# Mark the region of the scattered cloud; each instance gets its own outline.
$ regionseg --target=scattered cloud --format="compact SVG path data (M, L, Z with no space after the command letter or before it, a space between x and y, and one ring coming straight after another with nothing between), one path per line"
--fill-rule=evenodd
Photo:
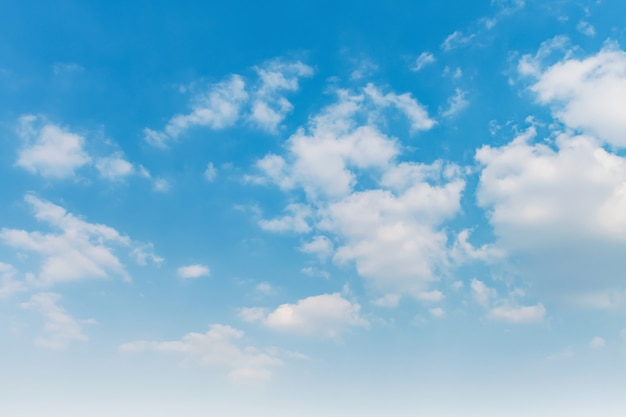
M53 179L62 179L73 177L77 169L91 163L91 159L84 148L85 140L83 136L72 132L55 124L45 123L42 119L32 115L20 116L18 133L24 144L18 154L16 165L34 174Z
M275 59L253 68L256 74L256 82L248 80L242 75L233 74L222 81L211 85L195 94L190 101L191 112L184 114L177 114L170 119L162 131L144 128L144 138L147 143L156 147L164 148L194 127L202 127L218 130L234 126L237 122L246 121L263 130L275 132L284 119L293 109L293 105L285 98L285 93L294 92L299 89L299 80L304 77L312 77L314 69L298 61L290 61L282 59Z
M288 232L305 233L309 232L311 228L307 220L312 216L312 212L309 206L294 203L287 206L285 211L289 213L282 217L270 220L266 220L264 219L259 221L259 226L264 230L272 232Z
M255 291L259 294L266 296L274 295L276 293L276 289L270 283L266 282L261 282L255 286Z
M217 169L212 162L209 162L204 172L204 176L207 181L209 182L213 182L216 178L218 173Z
M591 348L596 349L602 348L605 347L606 343L605 339L604 339L600 337L594 337L589 344Z
M293 105L285 98L284 93L299 91L299 80L304 77L312 77L314 73L313 68L298 61L289 62L277 59L255 68L259 81L258 85L252 93L251 109L248 118L251 122L264 130L274 132L287 115L293 110Z
M564 297L581 296L602 291L623 291L623 251L626 247L626 215L623 209L626 193L626 159L606 150L598 140L590 136L556 132L554 140L536 142L536 128L531 126L507 144L498 147L484 146L475 153L481 169L477 193L477 204L485 209L497 239L496 245L506 251L511 258L516 260L516 268L526 281L532 283L538 291Z
M12 265L6 263L0 262L0 300L8 298L13 295L20 292L24 291L26 289L26 285L21 281L16 279L18 272Z
M35 310L43 316L45 324L44 331L44 335L35 339L35 345L48 349L59 350L66 349L72 342L86 342L89 338L83 334L81 322L72 317L58 302L61 298L60 295L53 293L38 293L31 296L30 300L21 304L21 308ZM88 320L85 322L93 322L93 320Z
M523 323L543 321L546 313L545 307L541 304L529 306L519 306L503 305L492 308L489 313L489 317L497 320L501 320L514 323Z
M576 27L578 31L585 35L590 37L594 37L596 33L596 31L593 25L588 22L584 20L581 20L577 25Z
M179 278L186 279L194 279L199 278L205 276L210 276L210 270L208 266L199 264L191 264L193 265L182 266L177 269L177 274Z
M234 381L264 381L270 379L272 374L272 369L282 364L282 360L275 356L251 346L244 346L241 342L244 338L243 332L230 326L218 324L212 324L206 333L188 333L179 340L167 341L136 341L123 344L119 348L120 352L135 353L150 351L161 353L172 353L184 356L186 362L208 367L223 368L227 370L229 378Z
M549 51L559 48L563 50L568 44L567 38L561 37L552 40L545 44L534 57L525 54L518 66L521 74L530 76L536 80L529 88L536 96L539 103L549 105L552 109L554 116L568 127L595 137L610 145L621 148L626 147L626 84L626 54L615 42L607 41L602 49L597 53L582 59L572 57L574 51L570 49L563 60L547 67L542 63Z
M447 52L451 51L451 50L466 46L476 37L476 34L471 34L465 35L460 31L455 31L446 38L441 45L441 49Z
M29 274L31 284L49 286L57 283L75 281L92 278L108 278L111 274L130 279L125 267L115 254L113 247L126 248L129 252L139 248L143 251L145 259L151 259L156 262L161 258L149 255L152 247L132 240L111 227L101 224L90 223L75 216L59 206L40 199L29 193L23 198L33 211L36 219L47 224L58 232L44 233L37 231L29 232L25 230L4 228L0 230L0 241L13 248L38 254L41 260L39 272ZM30 266L37 263L30 261Z
M135 169L133 164L124 159L122 153L116 153L108 157L100 158L96 159L95 166L102 178L113 181L119 181L135 173Z
M321 260L319 261L325 262L333 253L333 243L326 236L320 235L315 235L310 242L303 243L299 248L302 252L315 255Z
M167 146L168 142L175 140L189 129L196 126L202 126L217 130L232 126L240 117L241 108L249 96L245 90L245 81L240 75L233 75L223 81L209 86L207 90L200 93L194 97L191 103L191 112L187 114L179 114L172 117L167 124L163 132L159 132L148 128L144 129L145 141L151 145L162 148Z
M424 67L433 63L436 62L436 59L432 53L425 51L426 52L422 52L416 60L415 64L411 68L412 71L417 72L424 68Z
M457 114L469 106L469 102L466 98L466 92L460 89L456 89L455 95L448 99L448 108L441 113L441 116L445 118L451 117Z
M335 293L309 297L301 300L294 304L282 304L276 310L269 312L263 309L253 308L241 309L240 316L247 321L257 321L269 328L276 331L311 336L319 336L329 338L337 338L351 327L368 327L370 323L360 315L360 306L347 300L340 293Z
M545 317L546 311L545 307L540 303L529 306L520 306L515 298L518 296L524 296L523 292L513 290L508 299L499 297L497 291L493 288L489 287L479 280L473 278L471 285L472 295L476 301L484 307L488 309L488 317L495 320L506 321L512 323L526 323L542 321Z

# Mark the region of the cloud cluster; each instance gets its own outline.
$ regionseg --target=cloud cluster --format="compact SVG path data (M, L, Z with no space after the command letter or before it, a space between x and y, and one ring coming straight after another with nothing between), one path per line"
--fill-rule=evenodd
M402 149L398 140L383 133L389 112L405 115L411 132L426 131L435 125L426 108L410 95L384 91L370 83L356 94L345 90L337 90L337 101L314 115L306 126L299 129L286 141L284 155L268 154L256 163L260 174L253 182L274 184L286 192L303 190L306 200L287 206L288 215L261 222L261 227L270 231L315 232L311 242L302 245L299 250L318 256L321 261L331 257L336 264L354 264L360 276L364 278L374 292L408 295L421 300L435 301L442 299L442 293L428 288L430 284L438 279L437 271L448 267L450 259L448 252L449 240L443 225L460 211L460 201L465 182L459 167L439 161L429 164L397 161Z

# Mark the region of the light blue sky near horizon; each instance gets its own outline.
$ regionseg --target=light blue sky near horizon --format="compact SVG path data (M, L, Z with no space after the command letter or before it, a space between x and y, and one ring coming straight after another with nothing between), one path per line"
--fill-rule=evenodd
M147 2L5 1L0 8L0 273L0 392L0 413L12 416L155 415L285 416L290 415L559 416L620 416L626 408L626 286L623 255L626 245L626 46L625 6L618 1L395 1L349 2Z

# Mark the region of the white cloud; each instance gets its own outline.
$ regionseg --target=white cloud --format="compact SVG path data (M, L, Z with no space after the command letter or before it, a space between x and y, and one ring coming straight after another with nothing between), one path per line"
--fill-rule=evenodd
M400 300L400 296L396 294L387 294L382 297L375 299L372 303L377 306L379 307L394 308L398 306Z
M24 230L4 228L0 230L0 240L11 247L40 255L41 265L39 272L32 279L34 284L46 286L62 282L74 281L91 278L105 278L112 274L128 279L129 277L123 264L113 251L113 246L121 247L131 251L141 246L146 254L151 248L140 242L136 242L107 225L89 223L69 213L62 207L40 199L31 194L27 194L24 199L33 210L36 219L49 225L60 233L43 233L38 231L30 232ZM155 256L153 260L160 259Z
M191 264L193 265L182 266L177 269L177 274L179 278L186 279L192 279L199 278L205 276L210 276L210 271L209 267L204 265L198 264Z
M591 37L595 36L596 32L594 26L588 22L583 20L581 20L577 25L576 27L578 31L587 36Z
M401 94L399 95L393 92L383 94L381 90L372 84L370 82L364 89L365 94L369 96L376 105L383 107L387 107L392 106L404 114L409 120L411 124L411 128L414 132L431 129L436 123L428 114L427 109L408 93Z
M497 293L495 289L487 287L482 281L476 279L472 279L471 286L472 294L476 301L481 305L486 306L490 304L492 300L497 297Z
M626 54L614 43L608 41L598 53L583 59L572 58L573 51L569 51L564 59L546 68L541 62L547 53L540 50L534 59L526 55L520 62L519 68L522 74L533 76L537 80L530 88L537 96L538 102L551 106L555 117L572 129L578 129L616 147L626 147L626 64ZM566 44L567 38L550 41L563 48ZM549 45L541 47L549 51Z
M20 117L20 126L18 132L23 142L23 148L19 151L16 165L32 173L48 178L61 179L74 176L76 170L90 163L91 159L84 149L85 141L84 137L53 124L44 124L37 116L28 115Z
M158 178L153 181L153 187L154 191L164 193L170 190L171 186L170 182L167 180L163 178Z
M117 153L107 157L96 159L95 166L102 178L114 181L121 180L130 175L134 174L135 170L133 164L124 159L122 153Z
M506 321L514 323L525 323L542 321L546 313L545 307L541 304L538 304L530 306L517 306L503 305L492 308L489 313L489 317L493 319Z
M21 304L22 308L34 310L38 312L43 316L45 324L44 331L44 335L35 339L35 344L40 347L57 350L64 349L74 342L85 342L89 339L83 334L81 323L70 315L58 302L61 298L58 294L52 293L38 293L31 296L29 301ZM94 322L90 320L87 322Z
M447 37L441 45L441 49L448 52L454 49L468 45L476 36L475 34L464 35L461 31L455 31Z
M285 210L289 213L282 217L270 220L266 220L264 219L259 221L259 226L264 230L272 232L288 232L305 233L309 232L311 228L307 220L312 216L312 212L309 206L294 203L287 206Z
M260 294L263 295L267 296L272 295L276 293L276 289L269 283L267 282L261 282L255 286L255 291Z
M460 198L465 182L458 178L451 178L447 183L440 164L435 162L435 167L409 163L402 163L397 168L403 175L395 175L395 169L387 171L387 176L383 181L402 190L398 192L380 189L355 192L343 199L330 203L320 211L322 218L318 226L322 230L336 234L342 243L335 251L334 260L339 263L354 262L359 275L364 278L373 289L384 293L399 292L421 299L432 299L425 295L429 284L437 279L436 271L448 265L447 244L447 234L437 227L460 211ZM403 184L396 182L396 177L409 183Z
M271 132L275 132L277 128L284 119L293 109L293 105L283 95L284 92L296 92L299 88L299 79L305 77L311 77L314 73L314 69L299 61L289 62L281 60L273 60L260 67L254 67L259 77L259 85L252 93L252 100L250 113L248 117L250 121L263 129Z
M448 99L448 108L441 113L442 117L450 117L455 115L463 110L469 106L469 102L466 98L466 92L456 88L455 95Z
M596 349L602 348L606 345L606 341L602 338L600 337L595 337L591 340L590 345L590 347Z
M75 63L55 63L53 66L53 71L55 75L74 73L76 73L84 71L84 67L79 64Z
M422 52L416 60L415 64L411 69L411 70L416 72L421 70L422 69L426 66L436 62L436 60L433 54L429 52L425 51L426 52Z
M506 253L502 248L495 244L484 244L479 247L475 247L469 241L471 230L469 229L464 229L459 232L453 246L450 251L450 255L459 265L471 261L481 261L490 264L503 259L506 257Z
M327 260L333 253L333 245L331 241L326 236L320 235L315 235L310 242L303 243L299 248L302 252L316 255L323 262Z
M542 321L546 313L545 307L540 303L529 306L519 306L516 297L524 295L524 292L519 290L510 292L508 299L499 297L495 288L490 288L481 281L474 278L471 283L471 289L473 298L484 307L488 309L488 317L495 320L511 322L512 323L522 323Z
M249 308L241 308L238 314L241 319L245 322L250 323L262 321L265 317L267 313L267 309L263 308L255 307Z
M351 327L368 327L370 323L360 315L360 306L345 299L338 293L308 297L293 304L283 304L273 311L268 313L264 310L254 309L243 309L243 315L250 321L257 320L270 329L281 332L312 336L318 336L330 338L337 338Z
M430 128L433 124L417 101L407 94L383 93L370 83L358 96L343 90L338 90L338 101L311 118L307 127L299 129L287 142L285 156L270 154L257 163L267 178L286 192L300 187L305 193L308 220L299 230L327 236L328 240L314 241L315 245L325 255L331 252L330 240L336 244L333 261L340 264L354 264L360 276L366 279L370 289L381 294L407 294L424 301L435 301L443 296L439 291L430 291L429 284L437 280L439 271L449 265L447 233L442 228L443 223L454 217L460 210L460 197L465 185L459 167L437 161L430 165L395 161L401 150L397 140L382 133L376 125L385 126L384 111L390 108L404 108L403 113L408 114L413 130ZM288 215L265 225L280 230L293 229L295 215ZM304 245L307 250L312 250L313 246ZM362 180L370 183L363 187Z
M183 336L181 340L165 341L137 341L124 344L119 347L120 351L130 353L150 351L162 353L174 353L185 356L186 361L200 365L226 369L230 379L235 381L248 380L268 380L271 376L271 369L282 364L281 360L277 357L251 346L244 346L241 342L245 335L242 331L226 325L212 324L206 333L189 333Z
M330 275L327 271L319 269L319 268L308 266L310 267L305 267L301 269L301 273L302 273L310 277L321 277L325 279L330 279Z
M248 98L245 88L245 80L240 76L235 74L223 81L209 86L206 90L194 96L190 104L191 112L187 114L179 114L172 117L168 122L162 132L152 130L148 128L144 129L144 137L147 143L157 147L166 147L169 142L176 139L192 127L201 126L216 130L225 128L234 125L240 117L241 109Z
M205 127L215 130L223 129L233 126L238 122L244 120L266 131L275 132L280 124L293 109L292 103L283 94L297 91L299 87L299 80L304 77L312 77L314 69L298 61L289 61L281 59L275 59L253 69L257 75L256 83L248 81L241 75L233 74L221 82L213 84L204 90L194 95L190 103L191 113L174 115L162 131L144 128L144 141L154 146L163 148L194 127Z
M439 307L435 307L437 308L433 308L429 309L429 312L433 317L440 318L445 316L445 310Z
M15 278L18 272L12 265L0 262L0 300L7 298L17 293L24 291L26 288L25 284Z
M163 263L164 259L158 256L154 253L154 245L151 243L145 243L141 244L136 242L135 248L132 250L131 254L135 259L138 265L144 266L148 264L148 261L158 266Z
M212 162L209 162L205 170L204 175L205 179L209 182L213 182L216 179L217 175L217 169Z
M484 208L497 238L497 244L516 260L517 271L538 290L562 297L570 297L606 291L618 292L623 289L624 252L626 242L626 159L606 150L599 141L591 137L557 133L554 142L534 143L536 132L533 126L507 144L499 147L482 146L475 155L482 168L477 193L478 205Z
M352 95L342 90L338 91L339 99L337 103L329 106L310 119L307 129L302 128L290 137L286 144L287 151L285 157L269 154L258 162L257 166L268 180L276 184L284 190L290 190L297 186L302 187L310 198L325 197L336 197L349 194L357 181L357 171L378 170L386 168L401 150L396 140L381 133L376 124L382 122L381 111L392 106L408 117L413 131L430 129L436 123L429 118L425 108L408 94L383 93L377 88L370 84L363 91L363 95ZM364 117L370 119L369 125L359 125L358 120Z

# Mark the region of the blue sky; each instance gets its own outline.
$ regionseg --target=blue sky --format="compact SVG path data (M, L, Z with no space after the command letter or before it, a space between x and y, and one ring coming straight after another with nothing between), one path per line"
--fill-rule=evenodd
M0 7L0 270L0 411L11 416L350 416L623 416L626 362L626 72L626 5L616 0L574 1L494 0L490 1L234 2L45 2L8 0Z

